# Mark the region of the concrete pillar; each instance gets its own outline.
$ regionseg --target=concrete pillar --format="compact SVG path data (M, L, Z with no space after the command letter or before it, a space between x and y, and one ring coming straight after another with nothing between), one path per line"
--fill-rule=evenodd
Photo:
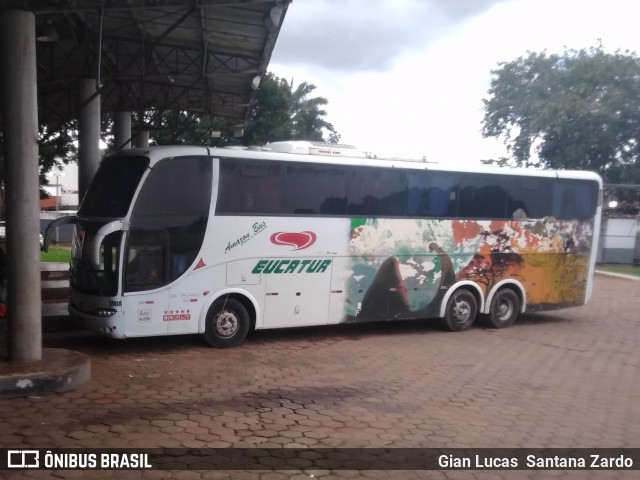
M95 79L81 79L79 83L79 101L80 107L78 129L78 183L79 201L81 202L97 170L101 160L100 150L99 145L101 128L100 119L101 112L100 105L100 96L96 94L97 86Z
M135 139L135 147L138 148L147 148L149 145L149 138L150 134L149 130L144 129L140 129L137 133Z
M32 12L1 9L0 14L0 46L3 50L1 72L3 79L3 117L5 153L7 215L8 287L8 353L10 361L36 361L42 359L42 340L39 238L39 189L37 94L35 17Z
M118 150L131 149L131 112L125 111L119 111L115 113L114 122L114 139L115 149Z

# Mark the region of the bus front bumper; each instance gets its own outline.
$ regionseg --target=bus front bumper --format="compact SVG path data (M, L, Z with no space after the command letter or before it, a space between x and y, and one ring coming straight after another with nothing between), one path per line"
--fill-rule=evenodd
M80 310L71 303L68 306L70 315L77 325L83 329L95 332L101 335L113 338L124 338L124 333L122 312L118 311L112 315L107 317L96 316Z

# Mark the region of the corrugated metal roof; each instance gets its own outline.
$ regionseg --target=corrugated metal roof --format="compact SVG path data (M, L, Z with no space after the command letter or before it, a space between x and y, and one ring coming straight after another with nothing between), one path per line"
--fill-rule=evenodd
M240 124L248 118L256 92L253 86L265 72L290 0L191 0L42 0L38 1L7 2L33 11L36 15L37 35L42 39L55 30L54 37L37 43L38 99L40 124L77 117L78 105L77 83L79 78L98 78L102 100L102 111L141 111L153 108L161 110L178 109L237 118Z

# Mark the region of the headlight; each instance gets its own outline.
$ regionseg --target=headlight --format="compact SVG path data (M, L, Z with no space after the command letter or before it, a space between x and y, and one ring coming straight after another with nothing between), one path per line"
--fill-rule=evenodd
M106 308L100 308L93 310L91 313L92 315L105 318L105 317L109 317L115 314L117 310Z

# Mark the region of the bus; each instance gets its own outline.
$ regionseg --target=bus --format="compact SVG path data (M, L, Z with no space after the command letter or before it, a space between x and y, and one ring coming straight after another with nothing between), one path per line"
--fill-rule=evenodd
M375 155L344 146L295 141L275 142L259 148L156 147L126 150L104 158L75 216L59 220L75 224L70 267L70 315L86 328L114 338L200 333L212 347L238 346L252 330L359 322L438 318L449 331L468 330L479 315L494 328L510 327L522 313L585 305L591 295L601 211L602 181L592 172L489 168L460 169L415 159Z

